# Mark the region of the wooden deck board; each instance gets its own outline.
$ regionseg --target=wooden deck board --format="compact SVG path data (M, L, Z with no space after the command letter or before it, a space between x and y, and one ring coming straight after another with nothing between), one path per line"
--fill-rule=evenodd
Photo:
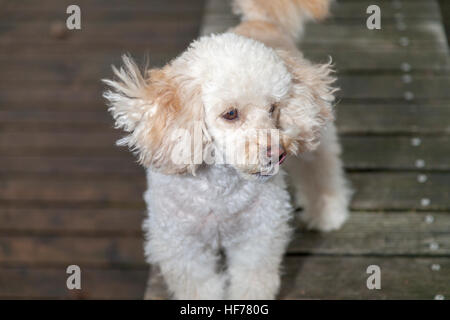
M450 75L412 75L411 82L405 83L400 75L385 75L381 74L379 75L342 75L338 79L335 85L341 89L337 93L337 97L341 99L404 99L404 92L411 91L414 95L413 99L419 100L436 101L447 99L450 100L450 91L446 89L450 86ZM79 99L71 103L75 105L77 101L81 101L87 104L82 108L98 108L102 98L98 96L98 92L102 90L102 86L98 80L96 84L92 79L88 81L76 80L69 83L63 83L55 81L41 82L24 81L22 84L22 90L27 90L27 96L19 96L19 90L15 81L4 82L0 87L5 91L0 92L0 101L9 104L10 108L20 103L24 103L36 100L41 101L51 100L47 93L48 88L56 92L54 105L59 100L69 100L72 95L77 94Z
M52 38L49 31L52 23L64 21L69 0L19 1L7 0L0 13L0 204L0 298L142 299L146 287L148 267L144 260L141 223L146 211L141 195L145 188L145 175L128 151L113 144L122 134L115 131L100 94L103 88L100 79L111 75L110 65L120 63L120 55L128 51L142 63L147 54L152 65L162 65L182 51L198 33L203 13L202 32L221 31L233 25L237 18L230 16L227 0L207 0L206 12L202 1L128 0L78 0L83 12L83 32L69 34L63 39ZM377 1L382 10L382 31L369 31L365 28L366 8L372 1L339 0L333 10L333 16L322 24L309 24L299 45L306 56L315 62L326 62L331 55L338 71L339 102L335 111L344 152L343 159L355 192L350 220L339 232L322 234L297 230L284 262L284 273L280 298L285 299L432 299L438 294L450 296L450 163L449 159L450 73L449 53L437 1L410 0L393 2L386 0ZM80 264L83 274L83 290L67 291L65 267L69 264ZM382 268L382 290L368 290L365 285L367 277L366 268L373 263ZM168 295L156 272L152 272L146 298L164 298ZM405 30L397 30L399 18L408 26ZM399 44L402 37L410 39L407 47ZM440 265L440 271L432 271L431 265Z
M450 260L445 258L430 258L416 257L412 258L398 257L377 257L355 256L343 258L338 256L308 256L306 257L289 257L285 259L279 299L327 299L331 300L342 299L414 299L429 300L434 299L436 295L448 296L450 292L448 284L450 277L449 272L434 271L430 269L433 264L437 264L443 268L449 268ZM160 276L156 273L151 273L145 299L165 299L169 296ZM380 290L368 290L366 286L367 275L366 270L369 265L379 265L382 271L383 278Z
M427 258L367 257L361 256L341 258L335 257L317 256L313 257L298 257L287 260L284 279L279 298L286 299L423 299L430 300L439 294L446 296L450 295L449 286L450 274L444 270L450 266L450 260L446 258ZM382 282L380 290L368 290L366 286L367 275L366 270L369 265L379 265L382 271ZM442 268L442 272L431 271L431 264L439 264Z
M383 134L388 135L401 134L405 135L418 134L440 134L445 135L450 133L450 126L447 120L450 116L450 109L445 101L435 101L416 103L389 101L385 103L368 104L363 102L349 103L341 101L336 109L337 124L339 131L343 134ZM109 133L106 139L112 141L121 134L112 130L113 122L109 115L99 108L76 110L74 104L66 107L55 105L39 105L39 109L25 104L22 108L5 108L0 111L0 129L3 134L14 134L30 132L35 135L34 139L40 139L38 135L56 131L61 134L82 134L81 129L85 129L88 135L94 132L100 134ZM0 149L21 145L3 140L4 145L0 144ZM29 143L28 147L32 147L37 145ZM97 146L101 148L102 144Z
M67 275L63 267L0 267L0 297L7 299L142 299L145 288L148 273L147 268L89 268L81 265L83 281L82 286L82 290L77 290L69 291L65 286Z
M49 54L40 56L24 55L19 51L14 57L4 57L0 51L0 63L8 62L3 71L4 76L0 79L3 83L45 82L68 82L75 78L89 81L99 74L107 75L110 70L110 64L118 65L121 58L114 53L91 54L87 57L82 55L78 56L72 55L69 62L66 55ZM375 72L397 72L402 71L402 64L408 62L414 74L420 74L432 72L436 73L447 74L450 68L448 52L444 50L435 51L423 50L416 52L403 51L385 52L375 48L371 51L367 50L362 53L357 51L336 52L332 54L333 63L338 66L340 73L368 71ZM330 53L320 48L316 50L310 49L306 52L309 58L318 62L328 62ZM167 61L168 54L151 50L148 56L152 65L161 65ZM175 57L178 53L175 49L170 55ZM30 71L35 75L32 77L27 76ZM144 60L138 56L139 60Z
M431 264L438 264L443 268L450 268L449 260L444 258L410 258L396 257L392 258L376 257L350 257L343 259L336 257L319 257L292 257L287 258L281 289L280 298L287 299L434 299L435 295L440 294L446 296L450 295L448 284L449 278L448 273L431 270ZM85 287L80 292L71 292L60 286L53 286L54 282L65 283L66 274L59 269L39 267L31 269L18 267L12 268L0 268L0 296L11 298L62 298L69 299L73 298L94 299L140 299L144 291L148 273L146 269L107 269L83 268L86 281ZM366 269L371 264L380 265L385 275L381 290L367 290L365 283L367 278ZM159 289L150 292L147 298L159 299L168 297L161 282L156 280L151 287ZM335 269L330 269L329 265L336 265ZM3 284L7 284L10 289L6 290Z
M284 274L281 298L374 298L408 298L433 299L432 294L448 294L449 287L445 285L450 276L446 269L450 260L442 257L449 254L450 235L447 231L450 226L450 216L444 213L369 213L355 213L340 232L327 234L297 232L284 263ZM69 227L65 236L58 234L47 236L12 236L0 239L0 247L23 247L27 249L12 250L16 256L5 256L5 252L0 252L0 284L12 279L18 280L6 290L0 285L0 296L37 298L41 297L54 298L140 298L143 293L147 266L143 260L141 251L142 239L138 236L116 239L107 236L97 237L94 246L91 237L95 237L96 229L90 229L91 235L79 235ZM65 275L60 269L72 260L81 261L87 286L76 296L58 286L48 285L56 280L64 283ZM382 291L370 291L365 287L366 267L372 264L380 265L383 271ZM164 287L157 277L152 279L151 289L148 298L164 298L161 291ZM437 250L428 250L432 241L440 244ZM431 264L438 264L443 268L439 271L431 270ZM321 288L330 286L336 288L331 292ZM116 224L116 232L122 232L123 228ZM426 220L430 215L434 218L433 223ZM40 232L50 232L48 227ZM22 265L33 265L31 269ZM51 225L50 229L60 229ZM76 241L76 248L71 248ZM336 282L329 283L334 278Z
M77 2L82 11L82 31L69 31L63 39L52 37L50 30L54 23L63 23L67 17L66 7L74 2L57 0L29 1L3 0L0 15L0 66L5 72L0 73L0 92L19 89L11 95L12 100L0 98L0 122L6 125L0 128L2 141L7 143L1 151L5 167L1 174L2 187L8 189L17 183L22 184L23 190L16 189L18 195L39 190L44 192L28 198L4 199L0 205L0 298L66 298L70 299L111 298L139 299L143 297L148 271L143 259L141 223L145 212L142 195L145 184L144 172L135 165L132 155L113 145L120 134L114 130L101 95L103 88L100 79L111 75L111 64L119 63L121 54L129 52L142 63L147 55L153 66L164 64L181 52L198 33L205 0L154 0L150 1L130 0L81 0ZM66 288L66 267L70 264L79 264L82 269L82 291L71 291ZM60 197L56 194L64 188L61 184L73 184L79 197ZM99 132L105 144L99 148L88 143L91 131ZM134 173L134 179L128 180L116 173L119 166L123 171L126 166ZM69 138L75 131L88 133L82 140ZM89 174L97 176L97 183L91 184ZM74 112L61 117L65 108ZM17 104L13 102L14 96L23 98ZM88 92L88 99L83 102L83 92ZM35 171L24 174L25 166ZM69 156L66 160L48 158ZM35 90L43 90L36 96L31 94ZM97 153L100 157L95 160L89 159ZM52 89L52 82L62 87ZM22 136L10 136L15 133L23 132ZM116 176L113 183L108 176ZM55 173L59 178L51 181ZM11 178L7 183L4 174Z
M124 184L124 175L82 175L78 174L54 175L18 175L12 176L5 175L0 182L0 203L23 202L40 204L45 202L62 205L66 204L79 205L93 204L115 206L130 206L139 207L143 205L142 195L145 190L145 182L140 175L128 175ZM450 172L427 172L427 180L423 183L418 182L418 174L426 170L415 172L404 172L400 171L382 172L348 172L348 178L356 191L350 208L357 210L381 210L385 209L402 210L414 209L419 210L450 210L449 198L450 192ZM420 200L427 198L430 203L424 206Z
M142 168L135 163L134 158L123 149L110 152L104 146L113 143L109 136L105 140L104 136L92 131L84 135L69 134L75 142L79 138L80 143L71 150L79 150L79 155L60 155L56 153L63 145L59 144L59 140L43 139L48 138L48 134L40 134L40 139L52 144L41 145L33 143L40 140L26 141L20 140L20 135L5 134L6 138L21 144L14 146L4 144L0 145L0 150L9 150L13 148L26 150L29 155L13 156L0 155L0 175L9 176L17 174L39 174L54 177L65 174L80 175L103 176L107 174L118 176L130 175L139 178L144 172ZM355 132L351 135L346 135L341 138L344 152L343 156L346 168L350 170L371 170L388 171L392 170L425 171L450 171L450 163L447 158L450 151L450 136L378 136L374 135L362 136ZM39 156L52 149L56 151L55 155ZM423 167L417 167L416 159L421 159L425 162ZM420 145L415 146L414 141L420 141ZM92 149L97 150L95 154L89 153ZM70 143L71 139L65 139L66 143ZM56 134L61 139L64 135ZM34 150L35 154L31 155Z
M406 16L415 18L432 19L436 18L440 19L440 13L438 4L434 1L402 1L400 7L392 3L392 1L384 1L376 1L376 4L380 7L384 17L389 18L393 17L400 12ZM374 2L369 0L347 1L338 0L333 3L332 8L332 17L347 18L353 19L356 18L366 18L366 8ZM216 14L227 13L231 11L230 1L210 1L207 6L207 11L210 16L214 16Z
M142 237L139 222L144 215L144 210L130 209L68 209L26 210L13 208L1 210L0 217L2 237L0 235L0 266L15 266L27 264L45 266L49 267L63 265L71 261L78 261L89 267L124 266L132 267L136 266L145 267L142 251ZM348 222L341 231L325 234L304 231L301 223L295 221L291 224L299 226L288 249L288 255L359 255L394 256L439 256L450 255L450 218L449 214L430 211L420 212L361 212L354 212ZM74 223L70 223L70 215L81 215ZM434 241L440 246L430 251L430 246ZM110 223L106 220L110 211ZM93 216L89 222L88 215ZM129 221L125 220L129 214ZM301 212L295 215L300 217Z

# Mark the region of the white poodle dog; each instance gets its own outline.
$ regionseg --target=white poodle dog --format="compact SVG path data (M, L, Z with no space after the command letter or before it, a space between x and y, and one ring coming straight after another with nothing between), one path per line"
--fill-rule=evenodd
M185 52L161 69L152 69L142 74L130 58L124 56L124 68L114 70L118 81L104 80L112 89L104 94L118 127L129 133L117 143L127 146L138 156L139 162L147 168L148 189L144 197L148 207L148 218L143 225L147 238L145 252L149 262L159 267L169 290L176 299L274 299L280 287L280 264L291 234L290 219L294 212L286 182L293 184L295 202L305 207L301 217L309 228L324 231L338 229L347 218L350 193L345 180L339 155L340 151L333 122L332 103L334 99L330 64L315 65L305 60L295 45L305 20L325 17L328 11L328 0L234 0L234 10L242 16L242 23L224 34L207 36L193 42ZM218 266L225 256L226 269Z

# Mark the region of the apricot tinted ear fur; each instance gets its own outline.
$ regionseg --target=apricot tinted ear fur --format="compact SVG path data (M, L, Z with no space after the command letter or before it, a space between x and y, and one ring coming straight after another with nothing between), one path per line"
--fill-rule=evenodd
M203 121L203 108L200 98L200 90L184 83L190 80L173 74L170 64L161 69L153 69L148 72L148 77L144 78L138 67L130 57L123 56L124 66L119 69L113 68L115 75L119 78L117 81L103 80L112 88L104 93L104 97L109 101L109 109L115 120L115 128L121 128L129 134L118 141L118 145L128 146L138 157L138 162L147 167L168 174L195 173L195 169L199 164L194 162L194 153L202 152L203 145L207 142L208 134L201 134L200 141L193 140L196 126L202 131L206 130ZM181 153L185 158L180 159L180 153L177 153L177 161L173 161L174 146L184 143L185 150ZM179 132L183 132L187 135L180 136Z
M336 89L331 86L336 79L330 75L333 71L330 63L321 65L314 65L300 57L293 56L287 52L281 50L277 53L281 56L292 75L293 82L288 102L280 108L280 113L279 124L282 135L283 143L290 153L296 154L300 152L313 151L319 143L321 130L326 126L326 124L334 119L332 105Z

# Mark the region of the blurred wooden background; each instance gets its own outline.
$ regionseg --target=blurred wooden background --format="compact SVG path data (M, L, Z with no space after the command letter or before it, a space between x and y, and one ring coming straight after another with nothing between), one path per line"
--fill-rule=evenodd
M113 128L113 122L102 97L104 86L99 80L112 77L111 64L119 64L121 54L129 52L143 64L147 55L152 65L161 65L177 55L198 35L204 8L204 0L125 0L82 0L78 1L44 0L2 0L0 7L0 298L117 298L140 299L144 296L148 268L144 261L142 245L141 222L146 208L141 197L145 189L144 170L137 166L133 157L126 149L115 147L115 141L123 134ZM82 29L64 32L67 6L74 3L80 5ZM72 263L82 268L82 291L66 289L66 267Z
M142 198L145 187L144 171L136 165L129 152L113 145L122 134L115 130L101 95L104 88L99 79L111 76L110 65L119 63L121 54L128 52L142 62L148 56L152 65L161 65L180 53L200 33L220 32L237 21L229 13L228 0L78 0L82 15L82 31L65 31L66 8L73 1L43 0L0 0L0 298L61 298L142 299L149 273L143 257L141 223L145 209ZM450 127L449 54L438 3L434 0L340 0L333 10L333 16L323 24L308 26L300 46L307 57L316 62L325 62L331 55L336 64L341 89L337 108L338 126L344 148L345 165L356 192L352 205L353 216L341 231L324 235L298 232L287 254L281 298L389 298L430 299L450 296ZM369 4L378 4L382 11L382 30L369 31L366 27L366 9ZM82 270L82 291L66 289L66 267L71 264L79 265ZM380 265L382 272L382 290L366 289L366 267L372 264ZM149 287L149 297L161 297L159 287Z

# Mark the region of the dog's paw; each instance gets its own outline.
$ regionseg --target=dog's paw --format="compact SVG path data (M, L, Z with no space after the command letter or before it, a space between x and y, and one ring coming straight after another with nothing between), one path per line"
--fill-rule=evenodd
M327 232L340 229L347 219L348 219L349 215L346 201L342 201L341 199L327 198L324 202L320 208L311 208L306 210L300 215L300 219L305 225L308 230L314 230L323 232Z
M227 297L230 300L274 300L280 286L280 277L278 273L270 270L259 270L258 272L244 273L232 279Z

